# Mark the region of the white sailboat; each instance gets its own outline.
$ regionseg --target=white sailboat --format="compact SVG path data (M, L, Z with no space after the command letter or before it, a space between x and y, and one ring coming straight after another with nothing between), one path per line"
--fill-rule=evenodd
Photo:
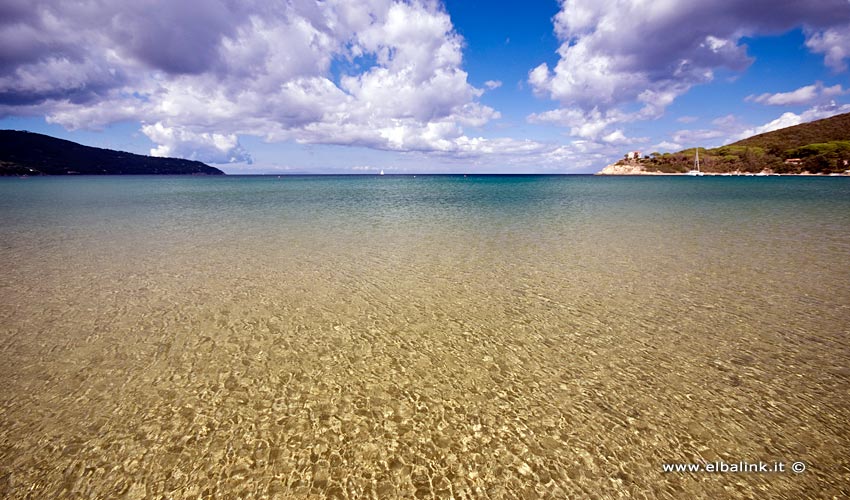
M694 169L690 170L687 174L687 175L694 176L704 176L704 173L701 172L699 162L699 157L698 152L699 148L697 146L696 151Z
M379 175L383 175L381 176L385 175L384 171L385 170L381 169Z

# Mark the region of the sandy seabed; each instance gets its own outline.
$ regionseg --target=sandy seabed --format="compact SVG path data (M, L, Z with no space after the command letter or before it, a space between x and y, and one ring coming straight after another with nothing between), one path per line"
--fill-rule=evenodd
M675 237L610 219L555 235L524 224L429 232L393 224L355 231L258 234L222 229L217 233L123 231L59 238L33 233L4 246L0 285L0 494L4 498L230 499L235 498L843 498L850 496L848 327L847 240L840 226L819 244L810 238L792 253L779 243L801 236L775 230L672 226ZM663 464L720 462L805 462L804 473L664 473ZM829 259L810 259L816 245Z

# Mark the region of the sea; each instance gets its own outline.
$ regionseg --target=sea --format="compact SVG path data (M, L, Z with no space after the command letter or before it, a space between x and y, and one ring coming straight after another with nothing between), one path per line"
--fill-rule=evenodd
M618 177L515 175L366 176L62 177L0 178L0 498L230 499L235 498L850 498L850 177ZM719 464L767 464L757 469Z

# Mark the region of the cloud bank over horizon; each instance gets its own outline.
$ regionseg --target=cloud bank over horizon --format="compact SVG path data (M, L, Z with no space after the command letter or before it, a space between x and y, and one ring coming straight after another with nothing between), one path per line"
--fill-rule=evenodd
M345 144L400 151L474 152L482 143L463 136L463 126L481 126L500 114L476 100L484 91L472 86L461 68L463 40L455 33L449 15L434 2L346 1L311 2L299 1L277 4L207 0L190 3L153 0L141 3L93 1L82 7L57 1L15 2L7 5L0 37L6 50L0 53L0 99L4 113L44 114L49 121L71 129L103 127L122 120L143 121L142 131L159 145L152 154L187 153L195 144L194 157L215 161L245 158L234 138L238 134L258 135L269 141L294 140L299 142ZM332 76L335 64L350 66L360 71Z
M722 0L718 1L564 0L550 24L559 44L556 64L526 60L526 87L494 74L469 75L463 57L468 45L443 4L434 0L344 0L275 2L214 0L178 1L88 0L74 3L57 0L6 0L0 7L0 117L23 116L42 117L69 130L102 130L124 122L138 123L139 130L154 144L151 155L180 156L213 163L251 163L252 155L239 140L252 135L266 142L348 146L461 161L488 157L518 167L584 168L624 148L643 145L676 146L688 138L719 138L841 111L847 106L832 101L847 94L847 84L825 85L820 79L794 89L760 89L745 101L762 106L811 106L807 111L783 111L779 118L760 125L736 120L735 125L672 132L660 139L629 131L631 124L663 118L668 107L696 86L711 83L720 70L740 74L752 64L746 37L779 34L798 27L804 31L806 50L823 58L823 66L834 73L846 72L850 49L850 3L846 0L815 0L808 2ZM515 120L506 120L501 108L485 101L491 93L510 93L541 103L555 101L558 107L520 114L519 120L539 128L551 127L559 132L536 136L516 132ZM678 123L690 123L697 118L685 116Z

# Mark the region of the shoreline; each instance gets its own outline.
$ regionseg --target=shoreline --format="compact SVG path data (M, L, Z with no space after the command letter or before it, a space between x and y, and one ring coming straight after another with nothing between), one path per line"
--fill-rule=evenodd
M623 165L611 164L592 175L599 176L695 176L687 172L656 172L643 170L642 167L635 165ZM801 177L850 177L850 171L842 173L821 174L806 172L789 174L785 173L781 174L772 172L767 170L763 170L755 173L735 171L731 172L703 172L698 176L727 177L773 177L778 176Z

